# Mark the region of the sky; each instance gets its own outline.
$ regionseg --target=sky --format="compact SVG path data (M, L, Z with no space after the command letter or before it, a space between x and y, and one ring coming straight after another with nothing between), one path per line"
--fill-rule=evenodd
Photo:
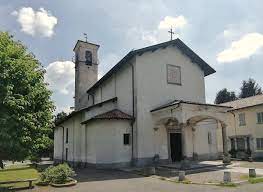
M84 40L83 33L87 33L88 41L100 45L99 54L99 78L103 75L131 50L170 40L168 30L172 27L175 32L174 38L178 37L218 72L205 78L206 92L206 99L208 103L213 103L216 93L224 87L239 94L241 82L251 77L256 80L259 85L263 88L263 25L262 21L263 15L263 0L200 0L196 1L190 0L99 0L95 1L87 0L0 0L0 31L7 31L14 35L15 39L23 42L42 64L46 71L45 79L53 93L52 97L57 107L56 112L63 111L69 112L74 103L74 78L73 47L78 39Z

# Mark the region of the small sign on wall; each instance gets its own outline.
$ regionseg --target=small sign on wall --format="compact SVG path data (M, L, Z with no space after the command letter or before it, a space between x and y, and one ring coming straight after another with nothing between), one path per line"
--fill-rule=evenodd
M167 82L171 84L176 84L181 85L181 68L178 66L173 65L169 64L167 64Z

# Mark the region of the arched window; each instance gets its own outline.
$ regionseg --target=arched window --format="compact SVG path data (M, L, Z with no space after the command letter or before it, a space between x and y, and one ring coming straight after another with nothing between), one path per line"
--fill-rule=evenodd
M85 54L85 59L87 60L84 62L88 65L92 65L92 55L91 51L86 51Z
M75 63L78 63L79 59L78 54L77 52L75 55Z

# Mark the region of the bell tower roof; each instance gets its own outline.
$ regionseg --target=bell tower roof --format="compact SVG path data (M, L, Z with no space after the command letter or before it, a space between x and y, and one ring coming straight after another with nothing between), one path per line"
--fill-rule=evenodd
M75 52L76 49L82 44L88 44L96 46L98 48L101 46L93 43L92 43L81 40L78 40L75 46L74 47L73 51Z

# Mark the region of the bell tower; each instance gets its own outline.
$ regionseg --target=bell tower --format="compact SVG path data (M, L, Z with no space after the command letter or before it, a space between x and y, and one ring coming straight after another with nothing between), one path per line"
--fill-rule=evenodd
M77 111L85 107L87 107L88 103L88 95L86 92L93 84L97 82L98 78L98 53L99 45L93 44L94 43L89 43L87 40L85 41L78 40L73 50L75 53L75 111Z

